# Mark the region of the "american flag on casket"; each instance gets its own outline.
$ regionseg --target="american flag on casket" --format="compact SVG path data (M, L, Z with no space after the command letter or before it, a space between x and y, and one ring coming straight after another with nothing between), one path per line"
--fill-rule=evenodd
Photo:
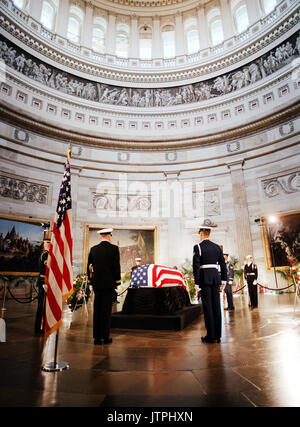
M169 285L174 286L180 285L186 288L185 282L181 272L176 269L168 267L155 264L145 264L133 270L130 282L130 286L137 287L151 286L156 287L160 287Z

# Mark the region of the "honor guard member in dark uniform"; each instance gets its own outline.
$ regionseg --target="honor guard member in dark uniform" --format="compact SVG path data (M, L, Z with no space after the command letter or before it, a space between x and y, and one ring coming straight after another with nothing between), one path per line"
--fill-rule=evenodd
M93 331L94 345L112 343L112 339L109 337L110 331L113 297L117 286L121 283L120 262L120 255L118 246L111 244L111 238L113 229L109 228L98 231L101 237L101 241L98 245L91 247L88 259L87 274L93 288L95 297L94 302ZM92 270L93 276L90 275Z
M42 335L44 334L45 316L45 306L47 287L45 280L45 275L47 263L48 256L51 242L50 243L50 239L45 239L43 243L43 251L40 257L39 266L39 270L40 274L37 282L38 290L38 303L35 322L35 334Z
M232 263L230 262L228 256L230 255L224 253L224 257L226 265L227 271L227 282L224 290L226 295L227 301L227 307L224 309L231 311L235 309L233 301L232 285L234 277L234 269Z
M136 263L131 269L131 277L133 272L136 268L137 268L141 266L141 258L135 258Z
M199 286L201 290L201 297L205 322L207 333L206 337L201 337L202 342L208 343L221 342L221 319L220 290L221 283L224 287L227 281L227 270L223 254L220 246L209 240L211 229L211 227L202 226L199 230L200 238L201 242L194 246L193 259L193 271L195 284ZM219 274L218 266L220 266L220 272Z
M257 308L258 304L257 285L258 272L257 265L253 263L253 259L252 255L249 255L246 257L247 261L244 267L244 278L245 278L247 282L249 295L250 299L250 305L251 309Z

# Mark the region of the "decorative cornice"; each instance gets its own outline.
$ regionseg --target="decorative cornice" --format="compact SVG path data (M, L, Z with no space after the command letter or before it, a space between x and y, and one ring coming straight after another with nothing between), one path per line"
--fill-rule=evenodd
M209 145L222 143L226 143L232 139L246 137L256 132L267 129L275 124L279 125L286 121L298 116L300 112L300 106L298 101L292 105L282 109L261 119L240 126L216 133L209 134L202 137L196 137L186 138L182 137L165 139L163 141L135 139L121 139L105 137L96 137L91 134L65 130L51 125L37 118L36 120L28 116L24 111L21 115L13 109L9 108L6 104L0 103L0 111L2 120L23 128L23 129L58 139L67 142L113 149L131 149L156 150L175 148L189 148L204 145Z

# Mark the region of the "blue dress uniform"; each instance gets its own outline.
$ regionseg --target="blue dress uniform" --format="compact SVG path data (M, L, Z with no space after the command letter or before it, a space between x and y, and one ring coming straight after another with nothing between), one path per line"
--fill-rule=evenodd
M193 261L193 271L195 283L197 285L201 288L201 297L206 328L207 330L207 336L201 339L205 342L220 342L221 334L221 309L219 288L222 282L227 282L227 270L223 254L220 246L214 243L208 239L204 239L198 244L194 246ZM221 269L221 276L218 270L219 265Z
M104 344L109 343L113 340L109 336L110 332L112 305L116 287L121 283L120 259L119 248L108 241L103 240L97 245L93 246L90 250L88 258L88 265L87 272L88 278L92 285L95 297L94 302L93 327L94 344ZM111 233L112 229L102 229L99 233L104 235Z
M40 272L39 277L37 282L38 292L38 303L37 308L34 328L35 334L39 334L44 335L45 317L45 311L46 293L43 285L46 285L45 277L48 255L49 254L48 250L44 250L42 254L41 253L39 268Z
M247 282L249 295L250 299L250 305L252 309L257 308L258 304L257 285L258 272L257 265L252 262L252 257L253 256L248 256L247 258L251 260L251 262L246 263L244 267L244 278L245 278Z
M225 292L227 300L227 310L234 310L233 296L232 289L232 285L234 277L234 269L232 263L228 260L224 262L226 262L227 274L227 282L225 288ZM223 256L227 255L228 258L228 254L223 254L225 255Z

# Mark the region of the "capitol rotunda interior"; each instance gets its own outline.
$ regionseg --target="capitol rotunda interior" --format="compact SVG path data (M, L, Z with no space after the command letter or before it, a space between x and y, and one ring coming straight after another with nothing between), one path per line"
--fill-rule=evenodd
M1 169L0 203L0 303L6 338L0 344L0 407L72 406L114 408L128 407L183 408L212 407L299 406L300 350L300 282L291 269L300 267L300 155L299 143L300 55L299 0L0 0L0 159ZM199 242L199 226L211 226L211 239L229 254L236 270L234 282L235 312L225 311L226 296L220 293L222 312L222 342L207 346L200 341L205 329L203 313L181 330L111 327L112 344L98 347L93 345L92 326L93 317L92 292L86 308L85 321L74 323L74 315L65 304L59 340L59 357L69 361L69 368L61 372L45 372L41 369L44 344L43 337L34 336L33 328L36 309L35 284L38 272L26 265L14 265L7 253L10 242L30 238L41 243L53 225L61 183L68 151L71 165L73 276L86 274L89 249L99 241L98 230L113 227L112 242L120 247L122 282L114 312L122 310L128 283L128 273L138 255L143 263L174 267L181 271L190 272L194 246ZM248 293L241 272L250 253L258 269L258 309L251 311L248 306Z

